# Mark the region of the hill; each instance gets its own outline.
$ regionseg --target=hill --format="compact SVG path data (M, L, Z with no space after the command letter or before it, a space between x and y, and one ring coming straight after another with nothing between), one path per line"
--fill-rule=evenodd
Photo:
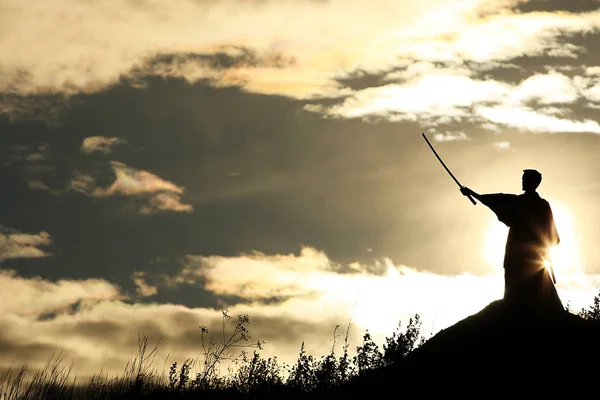
M514 396L527 393L535 395L557 395L561 393L585 392L597 387L597 382L600 377L600 321L589 319L567 312L548 314L519 305L512 305L499 299L478 312L439 332L397 364L360 376L327 396L339 398L369 395L381 390L398 394L458 394L468 397L496 397L501 394Z

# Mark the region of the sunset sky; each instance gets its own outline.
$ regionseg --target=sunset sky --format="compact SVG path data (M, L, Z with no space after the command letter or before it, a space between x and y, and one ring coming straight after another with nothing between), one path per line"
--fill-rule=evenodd
M158 362L190 359L200 354L200 325L218 329L222 309L249 315L251 337L266 341L263 353L292 363L303 340L309 353L319 357L330 351L335 325L346 326L351 318L350 348L360 345L365 328L380 342L417 312L423 319L423 333L428 337L503 297L502 255L507 230L485 206L470 204L434 157L421 136L424 131L461 183L481 193L520 193L521 170L534 167L544 174L539 193L551 203L562 242L553 254L560 298L576 312L590 304L600 288L600 103L600 0L405 0L0 0L0 325L0 372L13 365L42 366L54 352L64 351L81 378L101 371L118 375L137 350L137 333L147 333L152 344L162 337Z

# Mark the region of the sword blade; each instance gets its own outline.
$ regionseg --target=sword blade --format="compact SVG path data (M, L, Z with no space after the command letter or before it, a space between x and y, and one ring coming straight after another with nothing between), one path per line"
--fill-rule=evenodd
M424 133L422 133L422 135L425 140L432 151L438 160L452 178L457 184L458 186L462 188L463 187L449 169L433 147Z
M424 133L422 131L422 135L429 147L440 163L455 182L460 188L464 187L461 184L449 169L441 158L436 151ZM474 200L471 196L467 196L474 205L478 204Z

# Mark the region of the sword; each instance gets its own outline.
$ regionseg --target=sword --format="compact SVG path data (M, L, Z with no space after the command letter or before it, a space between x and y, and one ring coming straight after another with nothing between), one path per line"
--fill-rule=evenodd
M448 168L438 154L429 141L424 133L422 133L422 135L425 140L432 151L438 160L451 177L457 184L460 188L464 188ZM477 204L475 200L469 195L467 195L467 196L471 202L475 205Z

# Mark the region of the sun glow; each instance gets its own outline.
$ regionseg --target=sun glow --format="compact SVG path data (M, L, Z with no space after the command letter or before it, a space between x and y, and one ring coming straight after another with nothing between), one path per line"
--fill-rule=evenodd
M577 239L571 216L568 209L554 202L550 201L556 225L560 238L560 244L549 249L550 261L545 265L551 265L554 269L557 279L578 272L580 268L579 251L577 245ZM484 251L485 260L496 270L501 270L503 267L503 262L505 246L508 230L506 226L493 217L491 221L485 238Z
M576 230L574 229L573 220L568 210L560 205L554 204L553 211L556 225L561 240L558 246L555 246L550 249L550 260L556 274L564 276L572 274L580 271L580 265L579 252L577 244Z

